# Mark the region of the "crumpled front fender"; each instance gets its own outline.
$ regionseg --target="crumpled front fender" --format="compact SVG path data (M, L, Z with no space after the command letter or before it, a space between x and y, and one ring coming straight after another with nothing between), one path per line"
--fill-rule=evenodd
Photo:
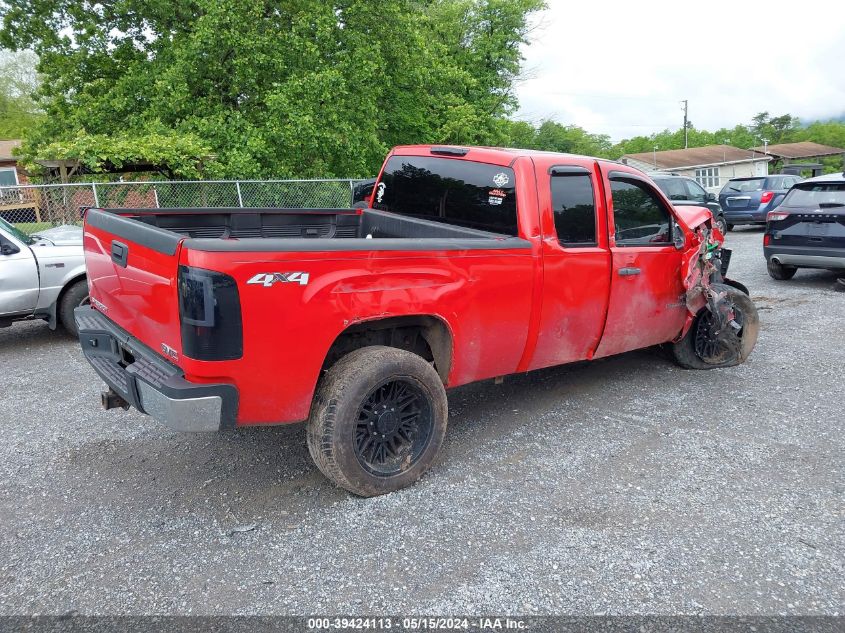
M707 306L710 295L710 285L712 278L721 281L720 261L718 255L720 249L724 242L724 236L712 221L712 215L708 209L699 209L707 212L706 216L700 213L689 214L693 220L701 220L693 227L693 244L687 249L682 258L681 272L683 279L683 286L686 292L685 298L687 309L687 316L682 330L676 340L683 338L691 326L696 315ZM698 210L695 206L687 209Z

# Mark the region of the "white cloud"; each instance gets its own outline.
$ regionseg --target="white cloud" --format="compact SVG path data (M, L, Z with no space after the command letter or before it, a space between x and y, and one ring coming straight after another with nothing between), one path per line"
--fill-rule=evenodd
M689 118L698 129L713 129L748 122L757 112L768 111L773 115L788 113L810 120L840 115L845 109L845 7L837 2L801 7L783 2L749 2L724 0L660 2L571 2L548 0L549 9L539 16L531 43L524 48L526 77L517 87L520 108L516 117L536 121L551 118L565 124L577 124L591 132L609 134L614 140L682 126L683 115L680 100L689 99Z

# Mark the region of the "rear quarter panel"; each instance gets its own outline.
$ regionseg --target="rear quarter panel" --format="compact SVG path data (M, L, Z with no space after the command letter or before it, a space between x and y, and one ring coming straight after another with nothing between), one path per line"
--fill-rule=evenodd
M532 249L413 252L406 251L316 252L206 252L185 247L180 255L182 264L225 272L236 279L240 295L244 334L244 352L241 360L225 362L201 362L183 359L181 363L190 380L207 381L222 380L236 384L240 393L239 425L298 421L306 418L324 360L333 342L348 326L362 321L406 315L431 315L443 320L452 334L454 354L447 384L452 386L515 372L527 340L535 261ZM309 274L309 283L246 284L255 274L300 272Z

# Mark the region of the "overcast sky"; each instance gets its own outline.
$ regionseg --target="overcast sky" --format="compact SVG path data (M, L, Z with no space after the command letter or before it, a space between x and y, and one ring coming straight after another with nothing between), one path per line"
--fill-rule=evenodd
M689 118L697 128L712 130L750 122L751 117L764 110L774 115L789 113L810 120L837 116L845 112L845 4L839 2L787 3L710 0L663 2L640 2L609 0L574 2L547 0L549 8L539 17L529 45L524 48L526 78L516 86L520 107L516 117L537 122L544 119L578 125L590 132L608 134L615 140L683 126L682 99L689 99Z

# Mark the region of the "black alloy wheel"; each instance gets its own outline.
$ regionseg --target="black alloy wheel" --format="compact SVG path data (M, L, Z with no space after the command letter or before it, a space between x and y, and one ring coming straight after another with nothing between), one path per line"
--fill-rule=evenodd
M413 352L384 346L367 346L350 352L334 363L320 380L307 426L307 439L309 451L318 468L337 485L357 495L369 497L392 492L413 484L430 468L443 442L448 420L448 402L443 381L432 362Z
M359 409L355 435L355 451L359 461L366 470L378 476L387 476L398 473L416 463L431 439L434 426L431 405L419 386L405 379L397 378L385 382L372 391Z
M734 316L733 320L739 328L731 324L726 325L724 331L720 333L719 319L710 311L703 312L695 325L694 348L697 356L705 363L715 365L721 364L737 355L741 347L742 341L744 317L741 310L735 304L730 307Z

